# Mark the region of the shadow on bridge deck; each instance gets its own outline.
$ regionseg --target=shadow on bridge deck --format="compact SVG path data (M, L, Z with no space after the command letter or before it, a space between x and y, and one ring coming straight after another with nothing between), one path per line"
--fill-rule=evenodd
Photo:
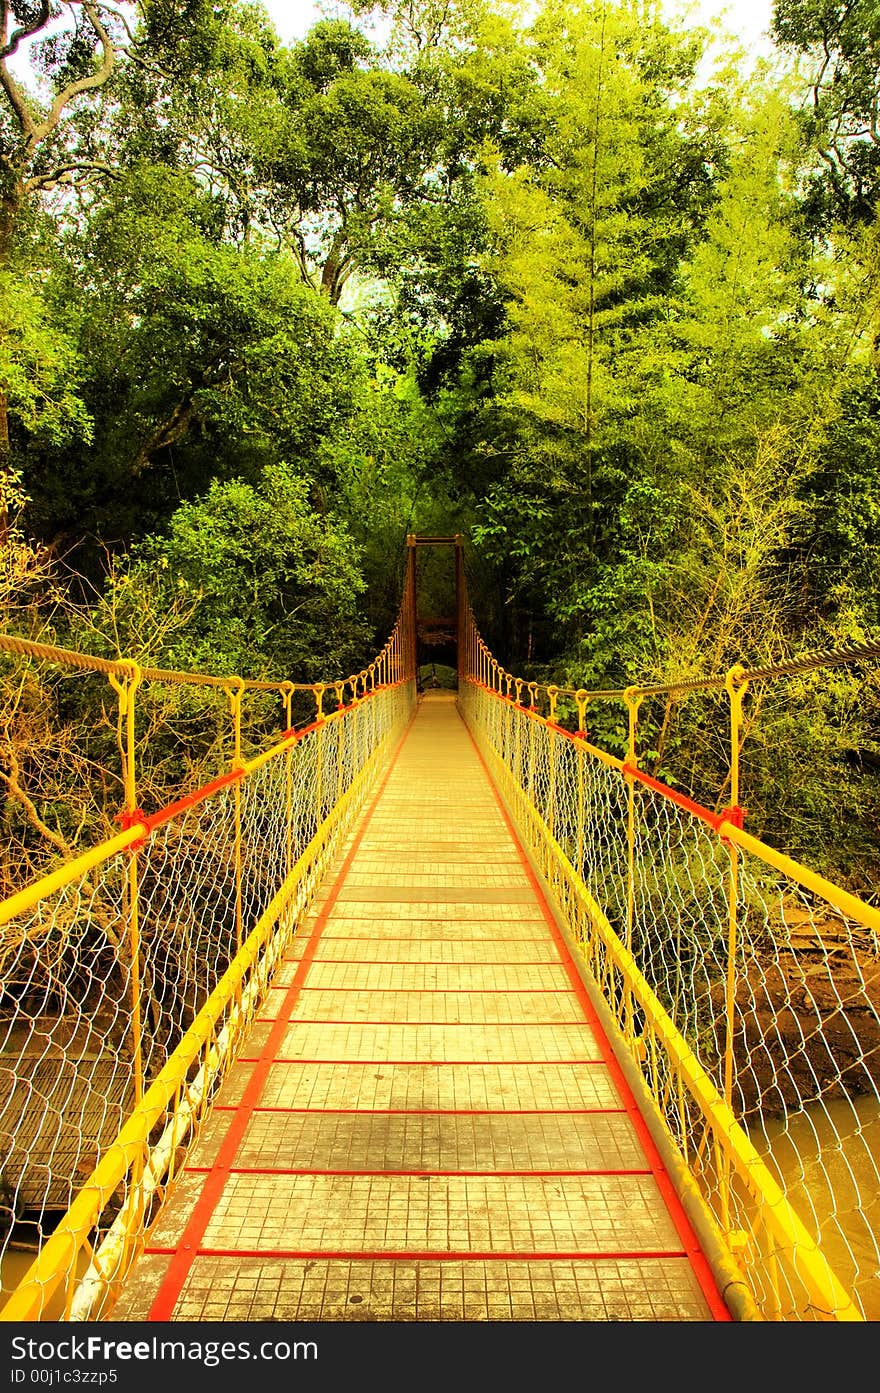
M729 1317L617 1066L546 902L455 706L454 693L428 693L383 784L322 889L164 1212L112 1313L112 1320L263 1321L476 1321L621 1320L704 1321Z

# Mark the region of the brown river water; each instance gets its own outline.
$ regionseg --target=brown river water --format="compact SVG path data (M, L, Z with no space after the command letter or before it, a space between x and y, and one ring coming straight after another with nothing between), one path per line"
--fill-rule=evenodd
M821 1250L846 1289L857 1292L867 1319L880 1320L880 1099L867 1095L850 1101L842 1100L810 1108L781 1122L764 1123L763 1136L753 1138L763 1156L769 1143L775 1168L794 1208L814 1237L821 1231Z

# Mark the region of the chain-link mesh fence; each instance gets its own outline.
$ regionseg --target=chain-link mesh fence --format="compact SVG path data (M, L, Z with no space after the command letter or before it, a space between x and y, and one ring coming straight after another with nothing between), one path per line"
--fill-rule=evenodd
M51 873L0 903L0 1271L6 1309L25 1319L91 1318L107 1310L233 1057L235 1045L265 996L274 969L415 699L415 684L398 663L394 681L363 681L359 694L247 762L239 758L227 773L153 814L131 807L118 836L56 866Z
M567 730L492 684L470 677L459 691L462 710L553 893L618 1034L688 1168L763 1317L770 1319L878 1318L880 1304L880 917L872 908L744 833L731 810L716 814Z

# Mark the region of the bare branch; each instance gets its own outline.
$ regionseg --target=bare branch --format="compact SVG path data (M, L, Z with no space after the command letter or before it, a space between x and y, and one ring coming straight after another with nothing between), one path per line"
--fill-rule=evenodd
M78 173L102 173L112 178L118 176L118 171L111 165L105 162L88 160L70 162L44 174L36 175L25 181L23 187L28 192L39 190L50 191L60 183L72 183L74 175Z
M151 464L153 455L161 449L173 444L184 437L190 428L194 414L194 407L191 398L187 397L175 405L168 418L158 426L140 446L131 466L132 474L137 476L143 473Z
M102 160L72 160L67 164L58 164L57 168L45 174L35 174L24 182L25 191L29 194L39 188L48 193L58 184L72 184L74 174L106 174L111 178L118 177L118 170L114 169L113 164L108 164Z
M97 0L97 8L100 10L112 15L117 19L124 29L129 39L132 43L136 42L136 38L125 14L115 6L107 3L103 0Z
M22 133L30 140L36 128L34 121L27 104L23 91L6 67L5 62L0 62L0 85L6 94ZM12 163L9 157L4 154L1 161L8 166Z
M101 10L112 15L120 22L126 33L129 43L119 49L131 61L147 71L166 80L170 81L170 75L156 63L142 55L138 38L133 31L125 14L113 5L107 4L103 0L99 0L99 6Z
M104 85L112 73L116 59L115 46L99 15L99 7L94 0L79 0L101 44L102 54L101 64L95 73L72 82L58 94L44 122L35 127L28 144L31 151L57 127L64 109L78 96L84 92L97 89Z
M12 31L9 39L0 50L0 60L13 56L17 51L21 42L31 37L46 25L50 17L50 0L42 0L40 11L33 23L23 25ZM9 4L4 0L0 7L0 34L5 36L9 13Z
M72 853L66 841L43 821L38 812L34 803L20 783L20 766L14 749L10 741L5 753L9 766L9 773L0 769L0 778L7 787L9 791L21 804L28 820L41 836L47 840L60 851L66 860L71 859Z

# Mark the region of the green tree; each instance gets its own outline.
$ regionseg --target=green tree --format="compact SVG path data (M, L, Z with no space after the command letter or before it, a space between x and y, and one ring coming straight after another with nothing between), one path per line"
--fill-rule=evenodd
M813 223L820 231L828 216L848 222L868 222L873 219L880 190L880 125L877 118L880 99L880 13L874 0L775 0L773 34L782 48L796 56L805 70L809 96L801 111L806 136L820 157L821 168L813 180L806 207Z
M203 19L194 35L147 20L145 32L160 54L158 63L128 69L126 109L120 135L127 159L171 164L194 172L211 194L222 217L224 239L241 243L257 240L285 248L297 261L302 279L336 304L379 224L418 192L438 139L438 117L406 74L388 69L366 37L343 20L319 21L301 43L282 48L261 6L229 3Z
M658 24L642 23L625 5L553 5L546 6L523 37L541 76L535 96L530 157L513 161L498 147L487 157L482 189L493 242L481 263L503 289L506 303L506 331L487 347L494 360L494 398L483 418L489 441L497 441L501 476L490 486L474 538L497 556L516 604L531 613L526 642L533 659L541 655L540 634L553 627L556 647L578 655L591 671L613 653L610 629L628 623L624 616L648 533L665 532L676 502L667 483L669 447L661 426L662 400L675 366L675 350L663 334L679 293L679 262L699 237L710 194L709 158L719 139L700 128L687 96L698 49Z
M326 433L338 429L350 411L354 368L335 315L326 302L302 285L295 262L283 252L226 244L218 237L215 203L191 176L153 166L122 175L88 224L80 266L65 284L85 374L82 390L95 422L95 444L86 462L69 453L47 452L31 460L32 516L44 534L76 540L87 529L110 540L130 538L162 523L178 501L202 491L214 475L256 475L267 462L279 457L310 459Z
M316 681L342 677L361 668L373 641L359 610L359 599L364 589L359 553L343 520L332 513L318 514L309 504L309 481L287 463L268 464L254 483L241 479L214 482L202 497L181 505L171 518L167 531L146 540L135 549L130 582L135 601L140 586L167 593L169 604L183 596L197 601L190 623L170 641L165 657L169 666L275 680Z
M716 182L715 201L704 222L701 239L681 266L680 293L666 324L658 326L652 337L672 349L672 372L662 406L670 431L689 448L701 471L742 451L748 459L764 430L775 431L783 422L808 432L828 383L827 365L822 362L824 349L814 350L819 305L809 291L824 271L799 227L795 195L801 151L786 89L751 76L748 85L728 79L723 101L727 151L723 173Z
M51 429L65 417L70 421L83 413L69 385L69 343L50 341L46 316L33 282L18 264L17 284L10 280L22 215L47 194L107 171L108 166L80 131L79 120L88 103L107 86L118 58L119 26L100 0L81 0L58 7L47 0L0 0L0 265L3 323L0 369L0 487L5 495L12 472L9 409L22 409L24 421ZM20 75L20 60L29 60L42 76L45 93L38 97ZM0 511L0 541L7 542L8 524L5 502ZM36 412L51 377L49 410ZM68 384L56 390L59 377L68 378Z

